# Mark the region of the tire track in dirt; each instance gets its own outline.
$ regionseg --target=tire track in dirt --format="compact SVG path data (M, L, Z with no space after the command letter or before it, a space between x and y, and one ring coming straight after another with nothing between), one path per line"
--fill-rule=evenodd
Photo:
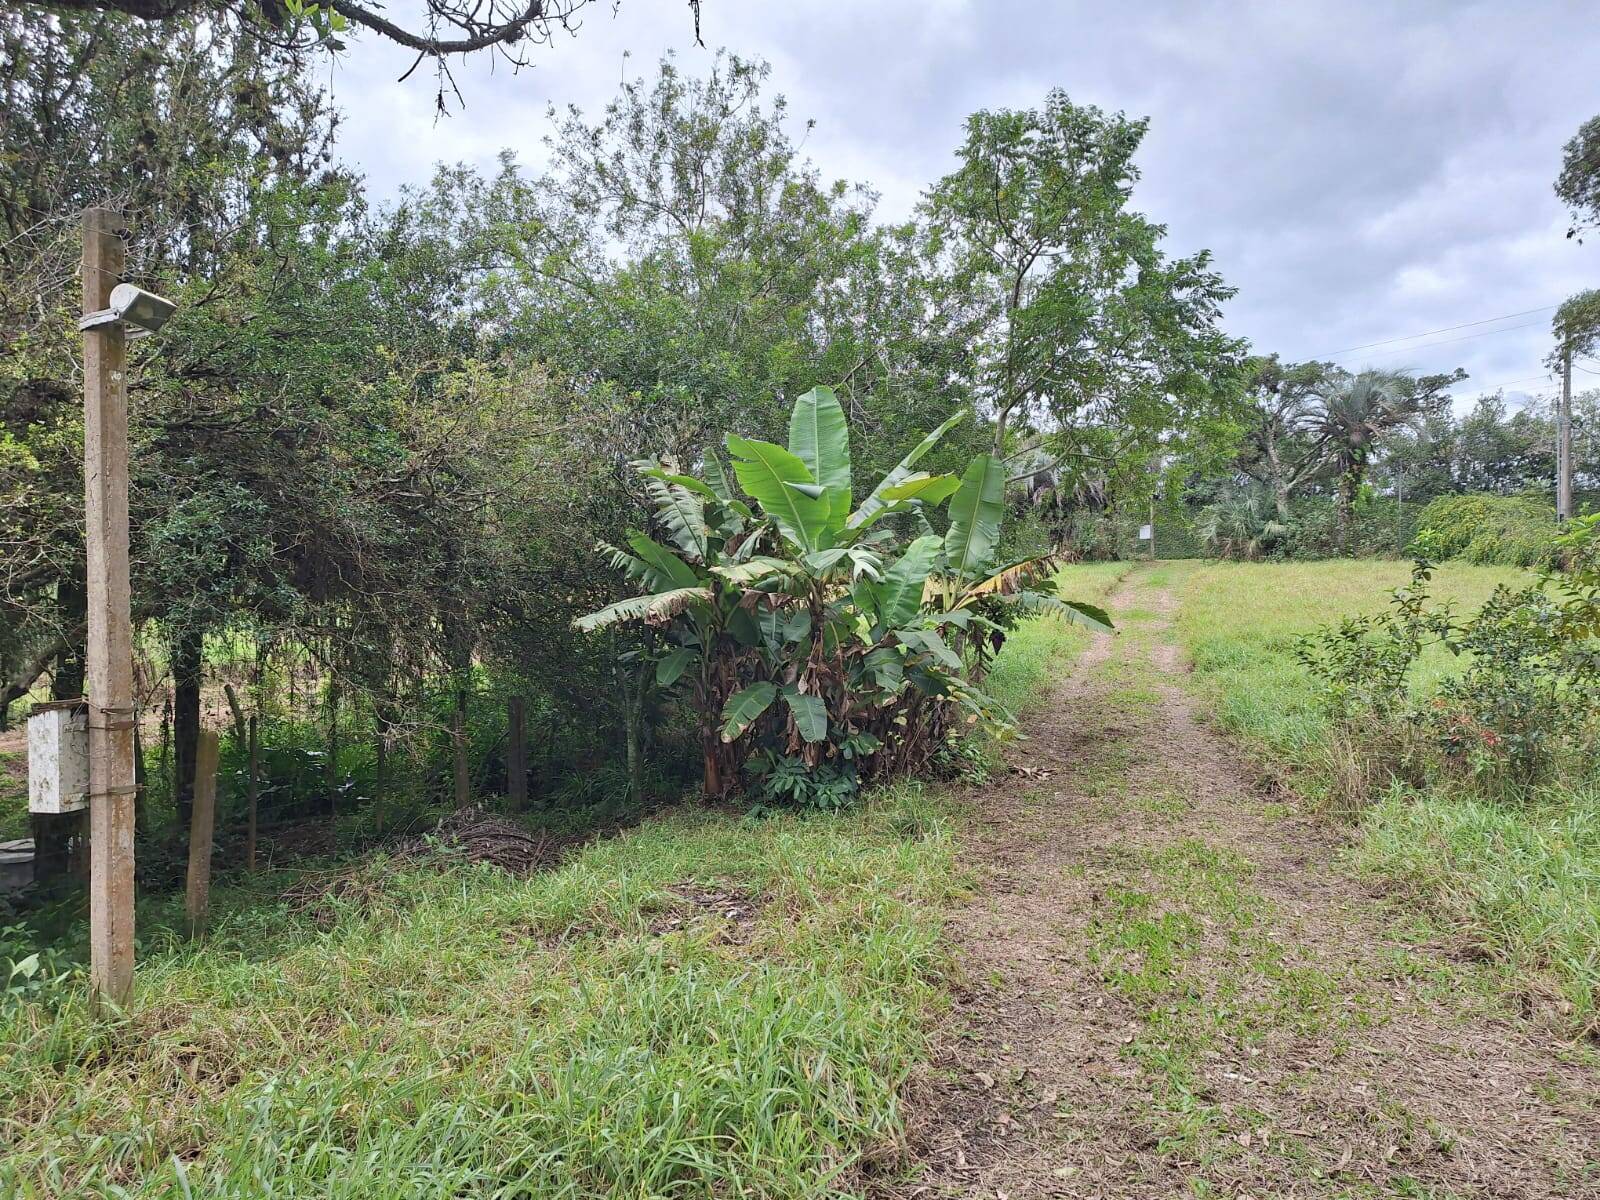
M1501 1012L1470 966L1397 939L1386 907L1333 864L1341 845L1337 828L1262 796L1245 761L1199 718L1169 626L1175 602L1154 571L1139 569L1111 597L1123 634L1093 644L1011 754L1010 775L972 795L976 813L966 852L981 879L978 897L953 916L950 929L963 970L955 1010L936 1037L933 1065L907 1091L910 1172L884 1196L1036 1197L1321 1196L1600 1197L1600 1081L1590 1055Z

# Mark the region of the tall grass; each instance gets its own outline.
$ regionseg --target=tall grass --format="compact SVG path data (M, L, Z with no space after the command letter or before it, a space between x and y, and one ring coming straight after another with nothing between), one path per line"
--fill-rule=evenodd
M1385 798L1355 814L1361 825L1352 864L1430 913L1461 942L1505 964L1518 991L1553 996L1564 1005L1569 1032L1600 1029L1600 796L1593 782L1572 788L1548 788L1518 805L1468 795L1448 781L1437 781L1418 792L1377 778L1361 781ZM1293 564L1207 564L1184 578L1177 629L1195 664L1195 683L1209 697L1217 720L1315 801L1345 791L1339 773L1367 770L1362 746L1331 726L1318 702L1317 686L1291 653L1298 636L1348 614L1379 611L1408 574L1403 563L1331 561ZM1432 595L1470 611L1502 583L1517 586L1532 579L1524 570L1450 562L1438 567ZM1457 662L1438 650L1422 660L1414 682L1422 690L1436 685Z
M53 1009L19 1005L0 1015L0 1108L7 1122L0 1195L145 1197L818 1196L845 1189L898 1138L897 1088L919 1052L925 1019L938 1000L940 904L952 885L951 838L938 806L907 785L842 818L782 818L755 823L690 812L591 847L556 872L519 881L482 867L433 871L374 861L322 924L257 896L219 895L220 923L205 947L174 946L143 955L134 1006L120 1020L95 1020L79 996ZM736 897L701 910L682 898L698 888Z
M1176 628L1195 665L1196 679L1214 702L1215 719L1296 776L1298 784L1315 792L1320 785L1315 766L1328 738L1328 722L1319 705L1317 685L1293 657L1298 638L1347 615L1375 613L1387 607L1390 592L1409 580L1409 564L1399 562L1331 560L1293 563L1205 563L1183 575ZM1481 603L1502 583L1514 586L1531 581L1530 573L1513 568L1483 567L1451 562L1437 568L1433 596L1465 610ZM1434 650L1421 662L1416 683L1427 688L1456 666L1444 650Z
M1589 784L1572 791L1548 790L1525 807L1514 808L1470 797L1434 793L1417 796L1398 789L1367 813L1356 857L1358 867L1434 912L1448 929L1497 954L1531 990L1548 992L1575 1030L1593 1035L1600 1031L1600 786Z
M293 873L222 879L214 894L212 937L201 947L178 939L174 901L146 902L135 1000L125 1016L97 1019L74 987L52 1001L0 1007L0 1108L5 1124L0 1196L37 1197L815 1197L858 1193L894 1160L902 1129L898 1089L921 1053L930 1016L944 1001L941 911L957 885L948 804L916 784L877 790L861 808L840 816L786 816L757 821L687 809L585 849L557 870L522 880L470 864L443 868L369 858L311 908L280 898ZM1050 617L1021 625L997 660L989 684L1012 710L1028 710L1088 635ZM1102 598L1123 568L1072 568L1073 596Z
M1060 677L1073 656L1082 651L1094 636L1081 627L1052 615L1026 621L1011 632L984 685L985 691L1015 716L1024 716L1048 701L1051 684ZM1123 577L1133 568L1125 562L1097 562L1069 565L1060 572L1061 594L1066 598L1092 603L1102 603Z

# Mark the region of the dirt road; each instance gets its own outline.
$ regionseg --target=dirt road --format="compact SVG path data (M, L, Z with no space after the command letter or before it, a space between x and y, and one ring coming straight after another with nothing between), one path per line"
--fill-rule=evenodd
M1263 793L1243 759L1201 719L1169 624L1175 603L1159 568L1139 568L1111 598L1122 633L1092 646L1011 755L1012 772L973 797L977 824L969 849L982 885L952 925L967 982L938 1040L934 1066L907 1098L914 1173L893 1195L992 1197L1600 1196L1600 1083L1591 1048L1575 1047L1508 1011L1480 965L1459 961L1338 865L1340 830Z

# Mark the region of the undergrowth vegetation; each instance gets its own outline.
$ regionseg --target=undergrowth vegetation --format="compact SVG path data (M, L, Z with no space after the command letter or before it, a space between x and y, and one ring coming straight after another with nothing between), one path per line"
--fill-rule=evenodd
M700 734L707 797L735 792L742 773L762 800L833 810L850 802L864 781L922 774L964 729L1009 733L1010 717L980 689L990 661L1021 613L1046 612L1107 632L1111 628L1103 609L1058 597L1052 552L1001 559L1006 465L993 455L977 454L960 477L917 470L917 464L964 415L958 412L925 437L857 503L847 418L833 389L818 386L799 398L792 409L788 447L728 434L736 492L714 450L703 451L700 477L652 459L635 463L654 502L664 544L639 531L629 535L626 550L600 544L611 565L646 590L573 622L586 633L637 622L652 636L623 660L657 685L685 693ZM936 535L927 517L941 503L949 510L947 531ZM914 520L915 538L896 528Z
M1543 567L1553 565L1560 555L1554 539L1555 509L1545 501L1528 497L1471 494L1442 496L1430 502L1418 517L1417 526L1435 534L1434 553L1439 558L1459 558L1470 563L1519 567Z
M941 804L905 784L845 818L754 822L687 812L591 847L558 871L520 881L488 868L410 869L377 860L358 869L365 885L329 893L322 926L260 892L222 896L214 938L201 949L175 945L142 963L138 1006L122 1021L94 1022L77 990L57 1005L14 1005L1 1020L0 1039L12 1048L0 1096L11 1125L0 1184L4 1195L408 1196L819 1195L847 1183L866 1157L892 1148L899 1120L895 1096L937 995L939 903L953 885L950 839Z

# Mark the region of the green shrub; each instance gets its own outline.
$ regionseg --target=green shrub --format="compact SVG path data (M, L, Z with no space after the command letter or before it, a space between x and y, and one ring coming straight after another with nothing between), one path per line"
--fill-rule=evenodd
M1439 558L1460 558L1476 564L1528 567L1549 567L1558 561L1553 539L1557 531L1554 508L1534 498L1478 494L1442 496L1429 503L1418 520L1418 528L1434 532Z
M1551 547L1569 561L1566 572L1547 572L1537 583L1520 588L1499 587L1474 615L1459 619L1447 605L1432 605L1428 591L1434 567L1429 557L1418 557L1409 586L1396 590L1388 613L1353 616L1300 641L1296 657L1325 685L1324 702L1335 724L1373 743L1372 731L1399 726L1431 735L1443 768L1458 767L1496 795L1521 796L1571 764L1581 773L1592 770L1592 748L1600 723L1600 662L1594 650L1600 628L1600 518L1582 518ZM1439 644L1462 659L1465 668L1445 679L1434 696L1419 697L1412 686L1415 667L1426 649ZM1438 553L1442 537L1426 529L1418 537L1419 555Z

